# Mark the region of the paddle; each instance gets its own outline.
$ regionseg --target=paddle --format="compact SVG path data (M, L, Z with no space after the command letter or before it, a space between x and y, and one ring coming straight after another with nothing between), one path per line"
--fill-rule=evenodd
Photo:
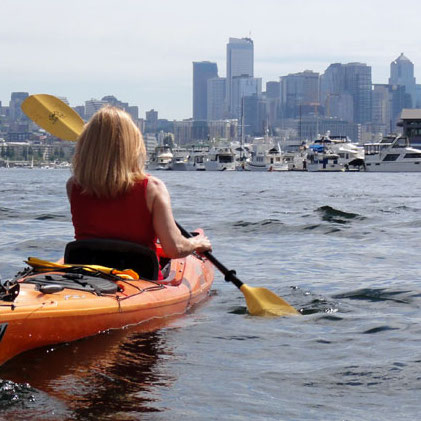
M203 254L208 260L212 262L217 269L224 275L227 282L231 282L240 289L244 296L245 297L248 311L251 315L264 316L279 316L296 315L300 314L297 310L280 297L266 288L260 287L250 287L245 284L236 276L236 272L227 268L210 252L204 252ZM177 225L183 235L187 238L191 238L193 235L182 227L178 222Z
M28 96L23 102L21 107L25 114L34 122L54 136L64 140L76 141L83 129L84 123L80 116L71 108L61 100L51 95L42 94Z
M83 129L84 124L82 119L74 110L54 96L43 94L29 96L22 104L22 109L28 117L41 127L57 137L66 140L76 141ZM231 282L240 289L246 299L247 309L251 315L268 316L277 316L296 315L300 314L297 310L277 295L266 288L258 287L251 287L244 284L236 275L236 271L228 269L217 259L209 251L202 254L220 271L224 274L225 280ZM188 239L193 236L181 226L177 224L182 234Z

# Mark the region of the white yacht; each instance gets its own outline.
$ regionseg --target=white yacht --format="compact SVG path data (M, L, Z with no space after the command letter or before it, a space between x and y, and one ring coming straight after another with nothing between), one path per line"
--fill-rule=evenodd
M307 171L312 172L316 172L320 171L325 172L338 172L346 170L344 164L339 162L339 155L330 150L325 146L312 144L309 148L306 159L306 165Z
M252 150L251 157L247 160L246 165L246 169L250 171L288 171L288 163L284 161L283 156L279 148L273 147L268 150L268 144L254 144Z
M157 146L149 161L148 165L148 169L153 170L168 170L171 168L171 164L173 159L173 154L169 146Z
M421 150L411 147L408 138L398 135L392 135L384 138L378 143L370 143L364 144L365 154L365 170L371 172L421 172Z
M189 151L188 158L186 166L188 171L204 171L206 170L205 166L205 162L207 158L208 152L208 148L198 148L196 147L190 150Z
M306 166L308 171L357 171L364 168L364 148L361 147L351 142L349 138L345 136L331 136L329 132L327 134L316 139L309 147L306 160Z
M212 147L209 151L208 156L204 164L206 171L235 171L235 154L230 146L223 146L221 147Z
M307 151L306 147L301 149L297 151L285 152L283 154L284 161L287 163L289 172L290 171L306 171L307 169L306 165L307 165L306 159L307 155Z
M169 169L177 171L188 171L189 152L187 149L181 148L173 148L172 150L173 156L172 161L170 164Z

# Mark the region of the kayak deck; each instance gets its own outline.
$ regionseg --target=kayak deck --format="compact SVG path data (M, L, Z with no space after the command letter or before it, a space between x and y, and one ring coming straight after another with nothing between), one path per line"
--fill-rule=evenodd
M72 278L62 272L27 273L17 280L20 287L19 295L12 301L0 301L0 364L24 351L42 346L72 341L99 333L105 330L119 328L157 318L161 318L184 313L193 305L203 300L208 294L213 282L214 269L210 261L191 254L185 258L171 260L167 278L158 282L145 280L119 279L115 281L105 280L102 290L97 287L83 286L84 280L80 279L72 285ZM105 287L107 282L115 285L113 292ZM63 279L62 286L59 279Z

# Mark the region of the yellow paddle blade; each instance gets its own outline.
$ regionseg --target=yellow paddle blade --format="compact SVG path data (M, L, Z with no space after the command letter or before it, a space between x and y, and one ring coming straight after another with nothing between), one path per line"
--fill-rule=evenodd
M251 315L264 316L280 316L299 315L300 313L293 307L284 300L266 288L258 287L251 287L243 284L240 288L246 300L248 310Z
M21 106L24 113L39 126L58 138L65 140L76 141L84 127L84 123L80 116L70 107L59 99L51 95L43 94L32 95L25 99Z

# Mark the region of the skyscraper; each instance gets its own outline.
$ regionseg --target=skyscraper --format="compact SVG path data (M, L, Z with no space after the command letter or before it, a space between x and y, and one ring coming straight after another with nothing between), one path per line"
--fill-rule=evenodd
M207 120L207 112L208 100L207 96L208 82L209 79L217 78L218 76L217 64L207 61L201 62L193 62L193 120Z
M372 90L371 67L363 63L350 63L346 64L334 63L329 66L321 78L321 99L326 111L327 116L338 117L357 123L369 123L371 120L371 100Z
M402 53L399 57L391 63L390 68L390 73L389 84L394 85L398 85L405 86L405 90L411 97L411 108L416 107L416 80L414 76L414 66L412 62Z
M225 108L226 81L226 78L213 78L208 80L207 85L207 121L223 120L225 113L224 106Z
M231 87L231 117L239 119L243 113L243 98L249 96L255 95L259 96L261 95L262 79L245 76L236 76L232 78Z
M230 117L232 114L232 88L233 78L241 76L250 77L252 78L254 74L254 46L253 41L249 38L229 38L229 42L227 45L227 57L226 64L227 62L226 81L226 95L227 113Z
M11 98L9 104L9 115L10 121L14 121L12 122L24 120L27 118L21 109L21 106L22 102L30 95L26 92L12 92L11 94Z
M319 74L309 70L294 74L290 74L280 78L281 96L281 103L284 111L284 115L288 118L296 118L300 115L302 111L307 110L306 113L315 111L319 105Z

